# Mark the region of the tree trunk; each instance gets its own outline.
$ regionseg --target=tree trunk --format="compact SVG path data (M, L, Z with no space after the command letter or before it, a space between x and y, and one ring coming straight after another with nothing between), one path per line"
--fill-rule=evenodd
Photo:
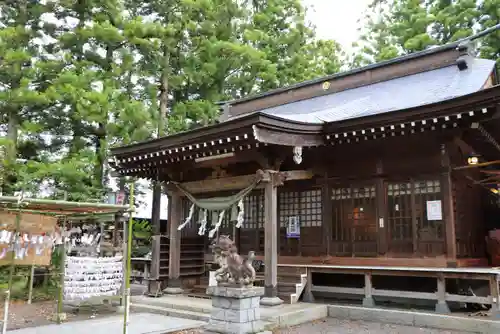
M157 280L159 275L160 251L160 243L158 238L160 238L161 230L160 210L162 189L160 179L160 175L157 175L157 179L153 184L152 213L151 219L152 225L152 257L150 273L151 278L156 279L155 281L150 281L148 286L149 294L154 295L157 290L158 292L160 282ZM160 84L158 126L157 130L158 137L162 137L165 133L165 125L164 121L167 117L168 105L168 75L169 65L168 50L165 48L164 55L164 66L160 80Z
M16 181L16 174L15 167L17 155L17 151L18 137L19 127L18 110L11 107L8 112L7 137L8 142L5 148L5 155L4 159L5 163L3 191L5 195L13 195L14 191L13 185Z
M85 149L85 143L83 139L84 135L83 125L77 116L78 114L77 107L74 102L71 106L72 111L71 120L72 135L73 135L70 146L69 153L70 157L78 154L81 150ZM85 0L79 0L77 4L74 7L78 17L79 21L77 25L77 29L83 29L85 26ZM78 51L75 58L79 64L83 59L83 45L78 45ZM79 69L77 69L77 74L80 74Z

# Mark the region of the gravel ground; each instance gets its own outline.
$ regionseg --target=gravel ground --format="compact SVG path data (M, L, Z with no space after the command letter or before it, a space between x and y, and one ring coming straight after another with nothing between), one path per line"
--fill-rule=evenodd
M312 333L323 334L399 334L466 334L466 332L458 332L429 329L361 321L353 321L329 318L317 321L293 327L276 330L272 334L308 334ZM50 319L55 309L55 304L51 302L29 304L13 304L9 309L9 330L46 325L52 323ZM78 314L67 313L68 321L74 321L107 316L111 313L103 311L102 313L86 312L82 312ZM203 334L203 330L199 329L183 331L174 334ZM0 308L0 315L4 311Z
M468 332L459 332L430 329L395 325L372 322L343 320L331 318L330 318L301 325L291 328L278 330L273 333L279 334L309 334L313 333L322 334L400 334L402 333L407 334L465 334Z
M31 304L12 302L9 307L8 324L8 330L10 330L47 325L53 323L51 320L52 316L56 309L56 303L51 301L49 302L38 302ZM89 311L82 311L78 314L67 312L67 318L66 322L73 321L83 320L102 317L112 314L106 310L101 310L97 312ZM3 317L4 312L3 305L0 308L0 316Z
M440 330L395 325L385 324L374 322L342 320L331 318L317 321L293 327L273 331L273 334L359 334L443 334L471 334L467 332L444 331ZM175 334L204 334L203 330L198 329L172 333Z

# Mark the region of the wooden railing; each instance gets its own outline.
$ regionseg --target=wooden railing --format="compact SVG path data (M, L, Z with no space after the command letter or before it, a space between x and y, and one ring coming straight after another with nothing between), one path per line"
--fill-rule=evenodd
M363 296L363 305L367 307L375 307L374 297L404 298L436 301L435 312L444 313L450 313L447 302L456 302L491 305L493 315L500 316L500 294L499 290L500 270L495 268L443 268L397 267L355 266L309 265L278 265L289 267L306 267L308 275L307 284L304 294L304 301L312 302L316 293L346 294ZM436 292L424 292L378 289L373 287L372 278L377 275L382 276L417 277L424 277L436 280ZM446 279L483 280L488 282L490 291L488 296L463 295L446 293ZM312 273L335 274L355 274L364 276L364 286L360 288L331 286L313 285Z

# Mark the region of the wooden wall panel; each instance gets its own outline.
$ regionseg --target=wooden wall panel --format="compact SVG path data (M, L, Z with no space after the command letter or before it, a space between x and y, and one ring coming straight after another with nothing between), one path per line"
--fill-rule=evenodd
M310 256L317 256L324 254L323 223L323 192L322 187L316 185L312 180L308 182L288 182L285 187L279 188L278 199L278 219L280 224L279 243L279 250L281 255L300 255L306 253ZM298 217L300 224L300 238L287 238L286 231L287 224L290 217Z

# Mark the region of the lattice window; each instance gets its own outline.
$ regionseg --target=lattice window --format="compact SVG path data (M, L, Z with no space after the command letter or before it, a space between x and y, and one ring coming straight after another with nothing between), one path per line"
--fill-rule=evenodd
M244 229L254 229L263 228L264 224L264 197L262 191L254 191L246 196L244 200L244 221L242 227Z
M371 198L375 198L376 194L375 187L371 186L372 187L366 187L344 188L336 188L332 189L332 200L342 200L354 198L355 199Z
M410 182L404 183L394 183L388 184L388 196L396 196L411 195L411 184Z
M413 249L418 246L413 245L413 234L415 228L418 241L431 241L444 238L443 220L433 220L429 221L427 218L427 201L441 200L441 191L440 180L430 180L418 180L410 182L407 181L395 183L390 183L387 185L388 205L388 221L391 243L400 247L394 251L403 252L413 252ZM412 221L415 216L416 222ZM414 199L414 204L411 203Z
M298 191L283 191L279 193L279 207L280 227L284 228L287 226L288 218L291 217L298 216L300 220L300 227L317 227L322 225L322 189L310 189L312 190Z
M301 211L300 219L301 223L301 226L308 227L317 227L322 225L322 193L321 189L314 189L301 192L301 203L300 207Z
M185 197L182 197L181 202L182 208L182 212L180 224L182 224L188 216L192 203L190 200ZM185 225L185 229L191 229L196 228L199 219L198 216L198 210L196 207L192 218L190 223L186 226Z
M420 180L415 182L415 196L417 215L417 226L419 227L418 236L420 240L444 239L444 231L443 220L427 220L427 201L442 200L440 182L439 180ZM443 205L441 209L443 211Z
M377 230L376 223L376 189L375 185L360 186L359 184L348 187L340 187L332 189L332 228L333 252L338 255L357 254L370 254L376 251Z
M412 217L412 207L411 200L412 184L409 182L402 182L398 183L389 183L387 186L388 197L387 201L388 207L387 213L389 217L387 217L391 240L404 240L411 241L413 232Z
M193 235L197 233L198 227L197 228L199 218L198 217L198 211L195 207L195 210L192 218L190 222L182 229L181 234L183 236L188 236ZM190 208L192 204L190 200L185 197L182 197L181 202L181 206L182 210L181 219L179 223L180 224L184 223L185 219L188 217Z
M440 181L438 180L428 180L426 181L416 181L415 184L415 193L418 194L434 194L439 193L441 192L440 185Z
M218 221L220 212L222 211L210 211L207 218L208 226L210 226L210 229L214 227ZM231 210L226 210L221 224L221 228L229 228L231 223L230 218L231 220ZM198 219L197 223L200 223Z
M300 216L300 193L297 191L281 191L278 196L279 203L279 207L280 227L284 228L287 226L288 218L294 216ZM302 223L300 220L300 224Z

